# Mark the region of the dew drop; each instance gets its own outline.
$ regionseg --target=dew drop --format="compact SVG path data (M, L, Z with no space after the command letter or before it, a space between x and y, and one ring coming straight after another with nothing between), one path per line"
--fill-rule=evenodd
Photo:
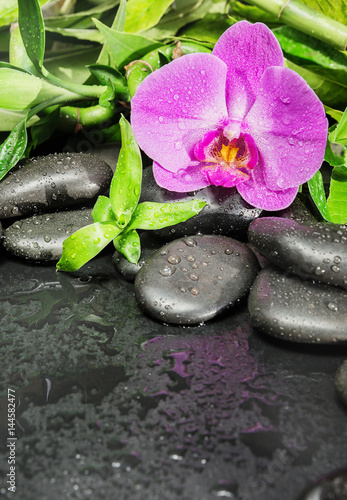
M339 272L340 270L340 268L336 265L332 265L331 268L332 271L335 272Z
M290 104L291 100L290 97L280 97L280 100L285 104Z
M174 272L175 272L176 268L169 264L161 268L160 271L159 271L162 276L167 277L171 276Z
M328 309L334 312L338 312L338 308L337 304L333 303L334 302L329 302L328 305Z
M199 291L197 288L193 288L190 290L192 295L196 296L199 295L200 292Z
M187 246L192 247L196 246L197 244L196 240L195 240L192 238L186 238L184 241L184 242Z
M158 121L162 123L164 120L163 116L159 116L158 120L160 120Z
M181 258L177 255L173 254L174 255L170 255L167 259L170 264L177 264L181 262Z
M179 99L179 95L177 94L174 95L174 100L177 101Z
M192 281L196 281L200 278L195 274L193 273L189 275L189 277Z
M224 253L227 255L229 255L233 254L233 250L229 248L225 249Z

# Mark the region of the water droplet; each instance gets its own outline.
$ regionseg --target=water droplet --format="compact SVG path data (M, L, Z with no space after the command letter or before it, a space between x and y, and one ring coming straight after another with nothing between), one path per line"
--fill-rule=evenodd
M314 271L315 275L319 276L320 275L324 274L325 270L323 269L319 266L317 266Z
M340 256L335 256L333 260L335 264L339 264L341 261L342 260Z
M290 97L282 97L284 96L280 97L280 100L285 104L290 104L291 101Z
M172 255L168 257L168 262L172 264L177 264L181 262L181 258L177 255Z
M199 295L200 292L199 291L197 288L192 288L190 291L192 295L196 296Z
M44 241L47 242L47 243L51 241L51 237L49 235L45 235L44 237Z
M179 99L179 95L177 94L174 95L174 100L178 101L177 100Z
M158 120L160 120L158 121L162 123L164 120L163 116L159 116Z
M165 265L162 269L161 267L160 271L159 271L162 276L167 277L171 276L176 270L176 268L169 264L167 265Z
M182 143L180 141L176 141L174 144L176 150L181 150L182 148Z
M200 278L195 274L193 273L189 275L189 277L192 281L196 281Z
M331 268L332 271L335 272L339 272L340 270L340 268L336 265L332 265Z
M192 247L196 246L197 244L196 240L195 240L192 238L186 238L184 241L184 242L187 246Z
M203 69L199 72L203 75L207 74L206 73L204 69Z
M233 254L233 250L228 248L227 249L226 248L224 252L226 255L230 255Z
M329 303L328 304L328 309L334 312L338 312L338 305L332 302L331 302Z

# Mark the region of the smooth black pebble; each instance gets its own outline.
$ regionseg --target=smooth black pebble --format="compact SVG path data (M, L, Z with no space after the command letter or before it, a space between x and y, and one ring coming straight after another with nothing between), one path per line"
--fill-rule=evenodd
M191 201L192 200L199 199L207 203L207 204L200 212L190 219L174 226L153 231L159 236L166 240L171 240L190 235L194 235L198 233L207 234L221 234L242 240L246 239L248 225L261 214L263 210L253 207L243 200L235 188L226 188L218 186L209 186L198 191L187 193L180 193L169 191L158 186L155 182L151 168L146 168L143 173L141 198L140 202L150 200L154 202L166 203Z
M22 160L0 183L0 219L31 215L37 213L44 213L92 202L96 199L98 195L103 193L108 189L113 173L111 167L104 161L96 156L80 153L59 153L34 158L27 160Z
M171 242L161 248L145 262L135 279L135 292L137 300L147 313L155 318L164 322L188 325L200 323L209 320L236 303L239 299L247 293L255 278L258 270L257 259L249 248L240 242L224 236L212 235L197 235L189 237L185 237Z
M82 209L48 214L35 215L29 218L16 221L4 231L3 242L5 248L13 254L26 259L36 261L58 261L62 255L63 247L63 241L73 233L82 227L94 223L91 214L91 209Z
M347 289L347 227L329 223L301 223L285 218L266 217L258 219L250 224L248 232L249 241L261 254L280 267L301 277L315 280Z
M286 275L279 269L271 265L260 271L252 287L248 302L248 306L253 325L260 330L272 336L295 342L318 343L328 343L347 342L347 292L337 287L305 280L293 275Z

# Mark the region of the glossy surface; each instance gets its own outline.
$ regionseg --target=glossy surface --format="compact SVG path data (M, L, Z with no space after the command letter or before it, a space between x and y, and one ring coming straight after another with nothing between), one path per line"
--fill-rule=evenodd
M129 500L158 499L170 500L234 498L240 500L296 500L305 487L318 477L346 464L347 410L338 400L334 386L334 375L347 353L343 347L292 344L273 339L251 328L246 307L242 305L203 327L168 326L144 316L136 302L133 285L121 279L114 271L111 253L100 256L75 275L55 274L54 267L31 265L11 257L2 250L0 263L1 365L1 492L4 498L13 498L13 494L5 491L4 477L8 470L8 452L5 445L6 425L7 387L15 389L17 401L16 420L16 470L17 498L27 500L48 498L52 500L93 498Z

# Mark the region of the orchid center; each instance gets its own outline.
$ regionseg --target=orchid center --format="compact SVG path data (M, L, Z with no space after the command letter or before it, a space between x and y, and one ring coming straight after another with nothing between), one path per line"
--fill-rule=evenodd
M198 144L194 147L194 154L197 160L202 162L201 169L204 174L211 184L227 187L231 187L243 182L249 178L249 170L253 169L258 161L258 154L256 146L251 136L240 131L240 126L230 124L225 127L208 132Z

